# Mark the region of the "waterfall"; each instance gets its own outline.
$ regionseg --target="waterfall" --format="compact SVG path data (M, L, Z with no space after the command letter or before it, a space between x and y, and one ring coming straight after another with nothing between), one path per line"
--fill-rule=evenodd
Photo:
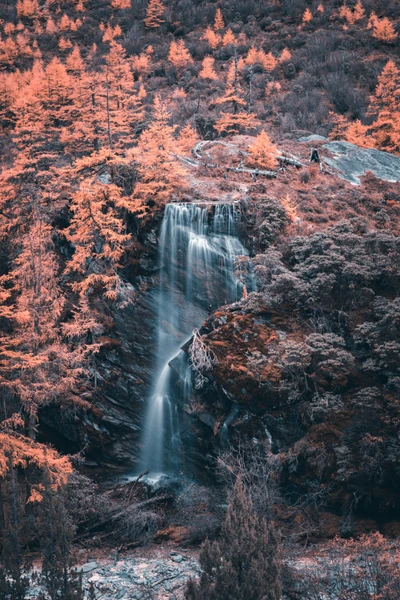
M190 339L193 329L201 325L207 315L219 306L235 301L241 297L243 286L236 277L234 271L235 257L249 254L238 238L239 208L234 204L219 204L209 205L190 203L173 203L166 206L161 228L159 250L160 284L157 296L157 342L155 376L151 395L147 402L141 460L141 469L151 471L152 476L170 472L177 464L180 443L176 404L172 401L173 393L169 362L178 355L183 344ZM191 385L190 371L183 377L184 393L189 398Z

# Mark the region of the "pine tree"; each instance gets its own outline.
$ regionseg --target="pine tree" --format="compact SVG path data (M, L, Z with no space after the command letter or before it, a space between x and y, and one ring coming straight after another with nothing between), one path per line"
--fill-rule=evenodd
M159 28L164 22L163 16L165 11L165 8L161 0L149 0L148 7L147 6L146 16L144 21L147 28L154 29Z
M263 169L275 169L276 167L277 148L271 141L265 130L262 130L260 134L256 138L253 144L249 148L250 155L246 162L251 166Z
M186 600L280 600L281 596L280 574L277 539L272 526L254 512L251 501L248 497L240 478L238 478L228 509L219 540L211 543L207 540L200 553L200 565L202 569L199 582L189 581L186 592Z
M83 296L100 291L108 298L114 302L120 299L121 280L117 272L117 268L130 238L125 232L125 225L123 219L118 210L121 202L122 191L115 185L98 183L88 187L84 182L78 191L74 193L71 205L72 217L70 225L65 232L65 236L74 247L74 255L67 265L66 273L76 273L72 288Z
M17 473L13 463L15 459L13 447L9 445L7 460L8 466L8 471L0 487L1 492L2 522L3 520L2 533L2 554L0 570L0 597L4 600L24 600L29 584L29 578L23 574L23 565L22 546L21 539L25 520L23 501L17 479Z

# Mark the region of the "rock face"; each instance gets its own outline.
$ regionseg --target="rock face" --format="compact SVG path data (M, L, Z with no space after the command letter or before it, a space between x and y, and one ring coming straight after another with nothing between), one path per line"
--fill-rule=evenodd
M154 318L155 310L155 293L159 285L159 267L157 263L157 231L150 231L143 236L138 258L133 257L125 269L125 277L135 290L134 302L108 315L112 325L110 333L102 339L103 346L96 358L97 388L78 392L82 400L88 400L90 408L80 412L64 410L60 412L59 407L46 407L40 412L41 434L63 452L74 453L84 449L87 466L105 466L129 468L136 463L140 447L144 401L149 395L155 358L156 336Z
M371 172L377 177L383 180L391 182L396 182L400 181L400 157L394 155L389 153L371 149L361 148L348 142L336 141L325 144L323 147L333 154L333 158L323 157L324 162L338 171L340 177L355 185L360 185L360 177L366 174L367 170ZM309 138L303 141L311 141Z

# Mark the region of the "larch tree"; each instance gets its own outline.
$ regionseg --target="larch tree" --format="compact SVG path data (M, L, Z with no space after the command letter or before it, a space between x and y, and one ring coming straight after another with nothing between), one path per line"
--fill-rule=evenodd
M161 207L183 191L186 186L186 171L175 154L177 145L175 134L175 126L170 125L170 114L167 108L160 98L156 95L151 123L147 129L143 131L139 139L137 147L132 150L132 155L136 162L136 169L139 177L134 190L134 197L144 205Z
M286 48L284 48L280 56L280 62L285 62L291 59L292 55L290 51Z
M214 30L217 31L224 29L225 25L222 12L220 8L217 8L215 18L213 26Z
M225 46L232 45L236 43L236 39L231 29L229 28L225 33L222 38L222 45Z
M378 84L368 110L369 115L375 118L369 128L379 147L390 152L400 152L400 72L393 60L389 60L378 79Z
M197 132L189 122L185 127L181 130L177 139L177 143L180 151L185 154L189 154L193 149L196 144L199 140L199 136L198 136Z
M207 27L203 35L203 38L210 46L214 51L222 42L221 36L214 31L211 27Z
M71 285L72 289L83 296L101 292L108 300L119 302L123 293L123 285L118 272L120 261L131 237L126 233L124 221L118 210L121 199L121 189L114 185L94 182L90 185L84 181L78 191L74 193L70 208L73 215L69 226L64 235L74 248L74 253L66 268L66 274L74 274Z
M39 214L32 214L32 224L22 238L16 249L16 255L12 263L10 272L0 279L0 314L12 327L12 333L2 338L2 350L0 356L0 374L2 385L12 391L18 398L30 437L35 438L37 413L40 406L56 402L61 397L66 398L75 382L81 366L76 364L75 358L63 342L61 334L61 318L65 300L58 284L59 268L56 259L51 235L52 231Z
M165 8L163 2L160 0L149 0L146 12L146 16L144 21L147 28L151 29L155 29L160 27L165 21L164 17Z
M193 62L191 55L185 44L183 40L174 41L174 39L170 45L168 59L178 71L183 69Z
M220 133L230 134L239 132L243 130L254 129L258 126L259 122L254 113L248 112L244 109L247 105L239 79L238 64L237 54L236 54L230 67L228 74L227 84L224 95L216 100L216 105L230 108L229 112L225 110L221 111L220 115L215 125L215 129Z
M313 15L310 9L308 8L307 7L303 14L302 21L303 25L307 25L308 24L312 21L313 17Z
M131 8L131 0L112 0L111 5L114 10L125 10Z
M199 77L204 78L202 79L217 80L218 78L217 74L214 69L215 59L211 56L207 56L203 59L202 64L202 68L199 73Z
M383 42L388 43L393 43L397 39L398 35L391 21L386 16L381 19L376 19L373 26L373 37Z
M249 148L249 152L250 154L246 161L249 166L264 169L272 170L276 168L277 156L277 148L271 141L265 130L262 130L253 143Z
M190 580L186 590L186 600L280 600L281 596L280 570L278 554L278 540L272 526L256 514L240 478L238 477L228 508L219 539L213 542L206 540L200 554L201 573L199 581Z

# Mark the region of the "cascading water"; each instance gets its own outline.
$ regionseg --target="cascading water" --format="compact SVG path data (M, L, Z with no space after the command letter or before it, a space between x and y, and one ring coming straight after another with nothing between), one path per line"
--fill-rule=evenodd
M238 239L239 210L235 204L220 204L210 205L174 203L166 206L160 237L159 262L161 269L160 284L157 301L158 310L157 321L157 358L153 391L148 401L141 458L141 469L150 471L153 476L171 471L176 464L179 447L178 423L175 404L171 400L173 396L170 361L179 354L181 346L190 338L194 328L201 325L209 312L224 304L233 302L242 296L242 285L234 274L235 257L249 254ZM191 386L190 372L186 371L182 376L185 395L189 395Z

